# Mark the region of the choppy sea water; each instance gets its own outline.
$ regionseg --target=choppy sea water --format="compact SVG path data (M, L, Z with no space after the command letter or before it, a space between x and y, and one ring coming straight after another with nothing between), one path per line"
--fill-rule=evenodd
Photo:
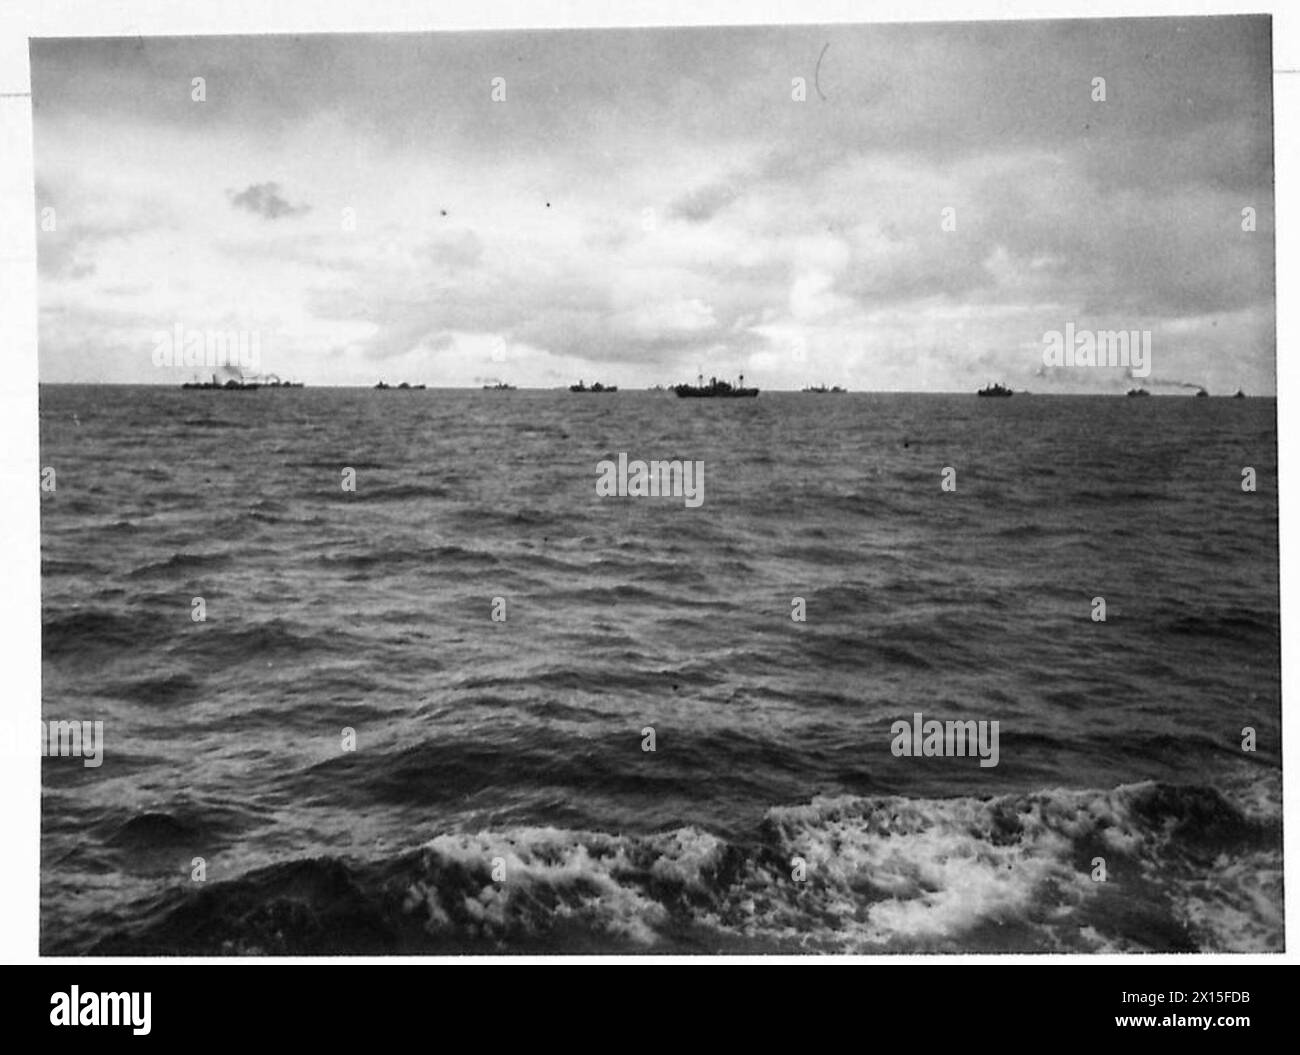
M56 468L57 489L42 496L43 717L104 722L103 765L57 756L43 760L41 950L47 954L174 953L1147 951L1280 949L1283 944L1276 419L1274 399L762 394L757 400L677 400L669 393L269 390L241 393L102 386L41 388L41 465ZM703 460L705 501L597 497L597 463L618 457ZM927 719L999 721L999 760L894 757L890 725L919 712ZM1242 492L1242 467L1257 470L1258 491ZM956 469L956 492L940 489L943 468ZM1105 597L1107 621L1092 620L1092 598ZM806 623L791 620L793 597L805 599ZM1242 751L1244 727L1256 729L1257 751Z

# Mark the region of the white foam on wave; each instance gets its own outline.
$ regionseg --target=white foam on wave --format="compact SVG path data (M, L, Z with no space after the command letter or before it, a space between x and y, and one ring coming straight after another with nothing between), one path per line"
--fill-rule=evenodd
M664 940L667 927L686 925L770 946L853 952L1008 948L1110 951L1141 950L1183 934L1200 949L1251 951L1278 947L1282 934L1281 853L1262 840L1216 854L1201 838L1232 838L1239 827L1267 823L1275 790L1251 784L1239 798L1201 789L1181 789L1147 783L1101 791L1057 789L988 799L818 798L805 805L771 809L761 829L762 845L742 852L697 827L637 837L537 827L441 836L424 847L422 874L411 883L406 906L432 932L508 941L566 925L652 947ZM1105 884L1093 878L1093 855L1105 857L1111 874ZM795 857L807 863L803 882L793 877ZM1132 927L1132 905L1153 927ZM492 880L493 861L505 867L505 881Z
M943 800L820 798L806 806L773 810L769 815L787 852L808 860L808 904L803 915L830 914L842 922L834 938L841 948L864 951L951 939L976 926L1026 918L1051 883L1054 903L1077 904L1095 892L1087 873L1075 870L1070 862L1071 837L1051 822L1056 801L1050 797L1027 802L1011 822L1000 815L1004 800L951 799ZM793 938L805 920L754 919L750 932L774 923Z
M1172 927L1182 926L1200 949L1254 951L1279 947L1283 935L1280 849L1240 848L1205 861L1206 851L1189 847L1203 827L1198 809L1210 813L1204 824L1232 826L1233 810L1248 824L1267 824L1281 798L1271 776L1233 789L1220 799L1206 789L1169 789L1150 783L1121 786L1109 791L1059 789L991 799L817 798L810 805L769 811L785 852L808 859L812 907L841 919L835 940L845 950L963 948L963 936L979 928L1017 928L1019 942L1035 947L1108 951L1146 948L1116 920L1114 934L1100 930L1108 909L1096 903L1102 893L1151 898ZM799 924L778 913L746 924L752 934L771 924L794 934ZM1092 876L1095 856L1107 862L1107 887ZM1194 814L1183 830L1184 809Z
M1220 857L1204 879L1190 883L1180 894L1180 909L1191 927L1206 937L1206 944L1217 951L1234 952L1282 951L1284 938L1283 893L1283 869L1280 851L1266 850L1253 852L1237 858Z
M715 837L691 828L642 839L548 828L520 828L497 833L456 834L437 837L424 847L426 879L415 880L408 892L405 910L427 912L426 929L435 934L465 925L470 936L502 939L540 933L556 921L574 922L591 931L617 936L644 945L652 944L668 917L668 910L644 891L648 878L702 891L701 868L715 857L722 843ZM472 881L469 885L445 882L448 872ZM493 879L493 869L505 879Z

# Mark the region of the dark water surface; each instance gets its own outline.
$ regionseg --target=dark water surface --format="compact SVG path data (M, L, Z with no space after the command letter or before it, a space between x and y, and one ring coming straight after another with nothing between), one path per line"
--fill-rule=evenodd
M57 491L42 497L44 718L104 721L103 766L50 757L43 762L43 953L140 953L889 951L1279 949L1283 940L1275 400L778 394L738 401L678 400L665 393L271 390L241 393L50 385L41 390L41 464L57 469ZM704 503L596 496L597 462L619 455L704 461ZM999 721L1000 759L893 757L890 724L920 711L928 718ZM1257 469L1259 492L1242 493L1242 467ZM791 621L791 598L806 599L807 623ZM1242 752L1242 727L1257 730L1258 751ZM957 492L940 490L943 467L956 469ZM505 598L506 622L492 622L493 597ZM1096 596L1106 600L1107 622L1089 617ZM356 493L341 489L343 468L356 470ZM191 620L192 598L204 598L206 622ZM194 857L206 860L206 881L191 880Z

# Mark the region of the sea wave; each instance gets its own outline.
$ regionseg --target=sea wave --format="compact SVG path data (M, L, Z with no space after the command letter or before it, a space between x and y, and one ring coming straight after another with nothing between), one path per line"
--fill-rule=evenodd
M1283 933L1279 779L1274 772L1233 790L1151 782L1101 790L1053 789L987 798L833 797L770 810L749 839L730 841L694 826L647 834L620 834L542 827L447 833L395 858L367 862L320 858L276 864L191 895L173 891L146 925L98 941L93 953L290 954L572 952L817 952L821 953L1247 951L1277 950Z

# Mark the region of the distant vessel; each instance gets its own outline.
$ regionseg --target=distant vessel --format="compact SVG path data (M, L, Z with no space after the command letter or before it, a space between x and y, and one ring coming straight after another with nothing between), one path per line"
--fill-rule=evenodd
M197 381L185 382L180 386L185 389L243 391L256 390L264 386L259 383L233 379L229 379L223 382L219 381L215 375L208 381Z
M745 388L744 383L744 374L740 375L738 385L734 386L725 381L720 381L715 377L711 378L709 384L705 385L701 373L698 385L680 384L673 386L673 390L679 398L745 398L756 397L760 391L757 387Z
M978 390L977 395L983 397L1009 397L1013 395L1013 391L1009 388L1004 386L999 383L994 383L982 389Z
M1242 399L1246 398L1245 392L1240 389L1239 388L1232 398L1237 399Z
M406 382L403 382L395 386L391 386L381 380L373 387L377 390L422 390L426 388L425 384L412 385Z
M1205 388L1200 388L1195 394L1195 398L1207 398L1209 394Z
M1144 388L1135 388L1127 391L1127 397L1148 397L1151 395L1150 391Z
M847 390L838 385L828 388L823 384L819 385L805 387L802 391L806 393L831 394L838 394L846 392Z
M497 383L489 385L486 384L482 386L484 390L495 391L513 391L517 387L507 383L498 381Z
M186 389L236 391L249 391L264 388L304 388L303 382L282 380L276 375L230 377L223 381L213 374L209 380L203 381L196 380L182 383L181 388Z
M576 385L571 385L569 390L576 393L581 392L601 393L604 392L617 392L618 388L616 385L606 386L599 382L594 383L591 387L587 387L581 379Z

